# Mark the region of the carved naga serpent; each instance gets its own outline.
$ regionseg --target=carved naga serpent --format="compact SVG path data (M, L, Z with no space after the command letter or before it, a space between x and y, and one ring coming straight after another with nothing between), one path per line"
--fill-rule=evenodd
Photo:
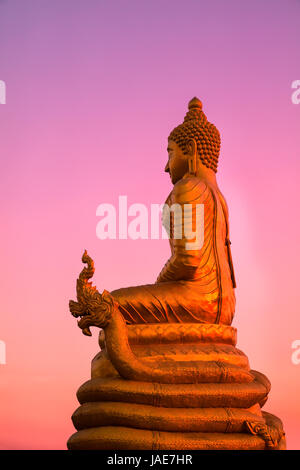
M105 341L108 355L115 368L123 378L140 381L164 383L170 383L233 382L251 382L254 378L251 372L242 369L234 365L224 364L217 361L192 361L188 363L171 361L167 359L148 365L146 361L138 358L133 352L129 344L126 323L118 307L118 303L106 289L101 295L89 280L93 275L95 270L93 261L85 251L82 257L82 262L87 264L80 274L77 280L77 302L70 300L69 305L70 311L74 317L80 317L78 324L84 335L91 336L90 325L105 329Z

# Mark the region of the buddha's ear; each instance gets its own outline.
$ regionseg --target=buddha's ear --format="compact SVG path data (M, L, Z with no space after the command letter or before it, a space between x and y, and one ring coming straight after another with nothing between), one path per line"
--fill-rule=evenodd
M188 159L189 173L193 175L197 174L196 173L197 167L197 144L195 140L196 139L189 139L186 144L187 153L188 155Z

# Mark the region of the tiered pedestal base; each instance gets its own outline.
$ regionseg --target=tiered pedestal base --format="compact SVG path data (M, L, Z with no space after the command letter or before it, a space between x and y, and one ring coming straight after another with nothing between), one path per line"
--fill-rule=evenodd
M92 378L80 387L77 394L81 406L74 412L72 419L77 432L71 436L68 442L68 449L145 450L196 450L200 449L245 450L285 449L285 440L281 420L271 414L261 411L270 390L270 383L264 375L252 370L249 379L241 378L240 382L229 383L226 378L226 369L232 365L243 371L250 371L247 356L236 347L236 329L230 326L202 324L148 324L146 325L130 325L128 329L129 343L135 355L154 367L167 361L202 367L209 363L215 363L224 370L224 375L219 382L215 383L208 379L208 383L160 383L135 381L122 378L115 369L106 352L104 332L100 333L99 341L102 350L96 356L92 362Z

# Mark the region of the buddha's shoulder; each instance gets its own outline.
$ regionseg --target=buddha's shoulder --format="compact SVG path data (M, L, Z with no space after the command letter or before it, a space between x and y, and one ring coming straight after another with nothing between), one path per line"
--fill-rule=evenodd
M175 199L195 199L205 195L208 190L208 186L203 180L196 176L192 175L186 175L175 184L172 192Z

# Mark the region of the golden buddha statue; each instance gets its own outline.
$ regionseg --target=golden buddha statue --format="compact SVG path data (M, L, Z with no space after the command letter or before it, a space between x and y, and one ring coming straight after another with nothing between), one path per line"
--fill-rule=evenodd
M181 221L187 224L192 224L197 204L204 204L204 242L201 249L187 250L188 239L184 235L184 228L181 228L182 237L174 239L174 216L171 212L170 229L167 221L165 227L170 235L171 256L159 275L155 284L124 288L112 291L111 295L117 300L121 312L127 323L185 322L218 323L231 324L235 307L235 297L234 292L235 282L230 253L228 214L226 202L217 185L216 174L220 145L220 135L215 126L207 121L200 100L193 98L189 104L189 110L182 124L175 128L171 133L168 140L168 149L169 159L164 171L169 172L174 187L164 204L170 206L179 204L184 213L184 204L191 204L190 220Z
M68 441L68 449L237 449L285 449L285 439L281 421L273 415L261 410L267 399L270 388L269 380L261 373L251 370L247 356L236 347L236 329L231 326L235 307L235 280L230 249L228 214L226 202L217 185L216 175L220 144L220 135L214 125L208 122L198 99L193 97L183 123L172 131L168 140L168 161L164 171L169 172L174 187L165 202L165 208L177 208L184 218L176 216L176 211L164 211L163 222L169 234L171 256L159 274L155 284L130 287L99 293L89 280L94 274L94 262L85 251L81 261L88 264L81 272L77 281L77 302L70 301L70 310L73 316L80 317L78 325L86 335L91 335L90 326L100 327L99 343L101 350L92 361L91 379L80 387L77 394L80 406L71 417L77 430ZM200 244L193 230L199 207L204 207L203 232ZM195 235L196 241L191 242L191 234Z

